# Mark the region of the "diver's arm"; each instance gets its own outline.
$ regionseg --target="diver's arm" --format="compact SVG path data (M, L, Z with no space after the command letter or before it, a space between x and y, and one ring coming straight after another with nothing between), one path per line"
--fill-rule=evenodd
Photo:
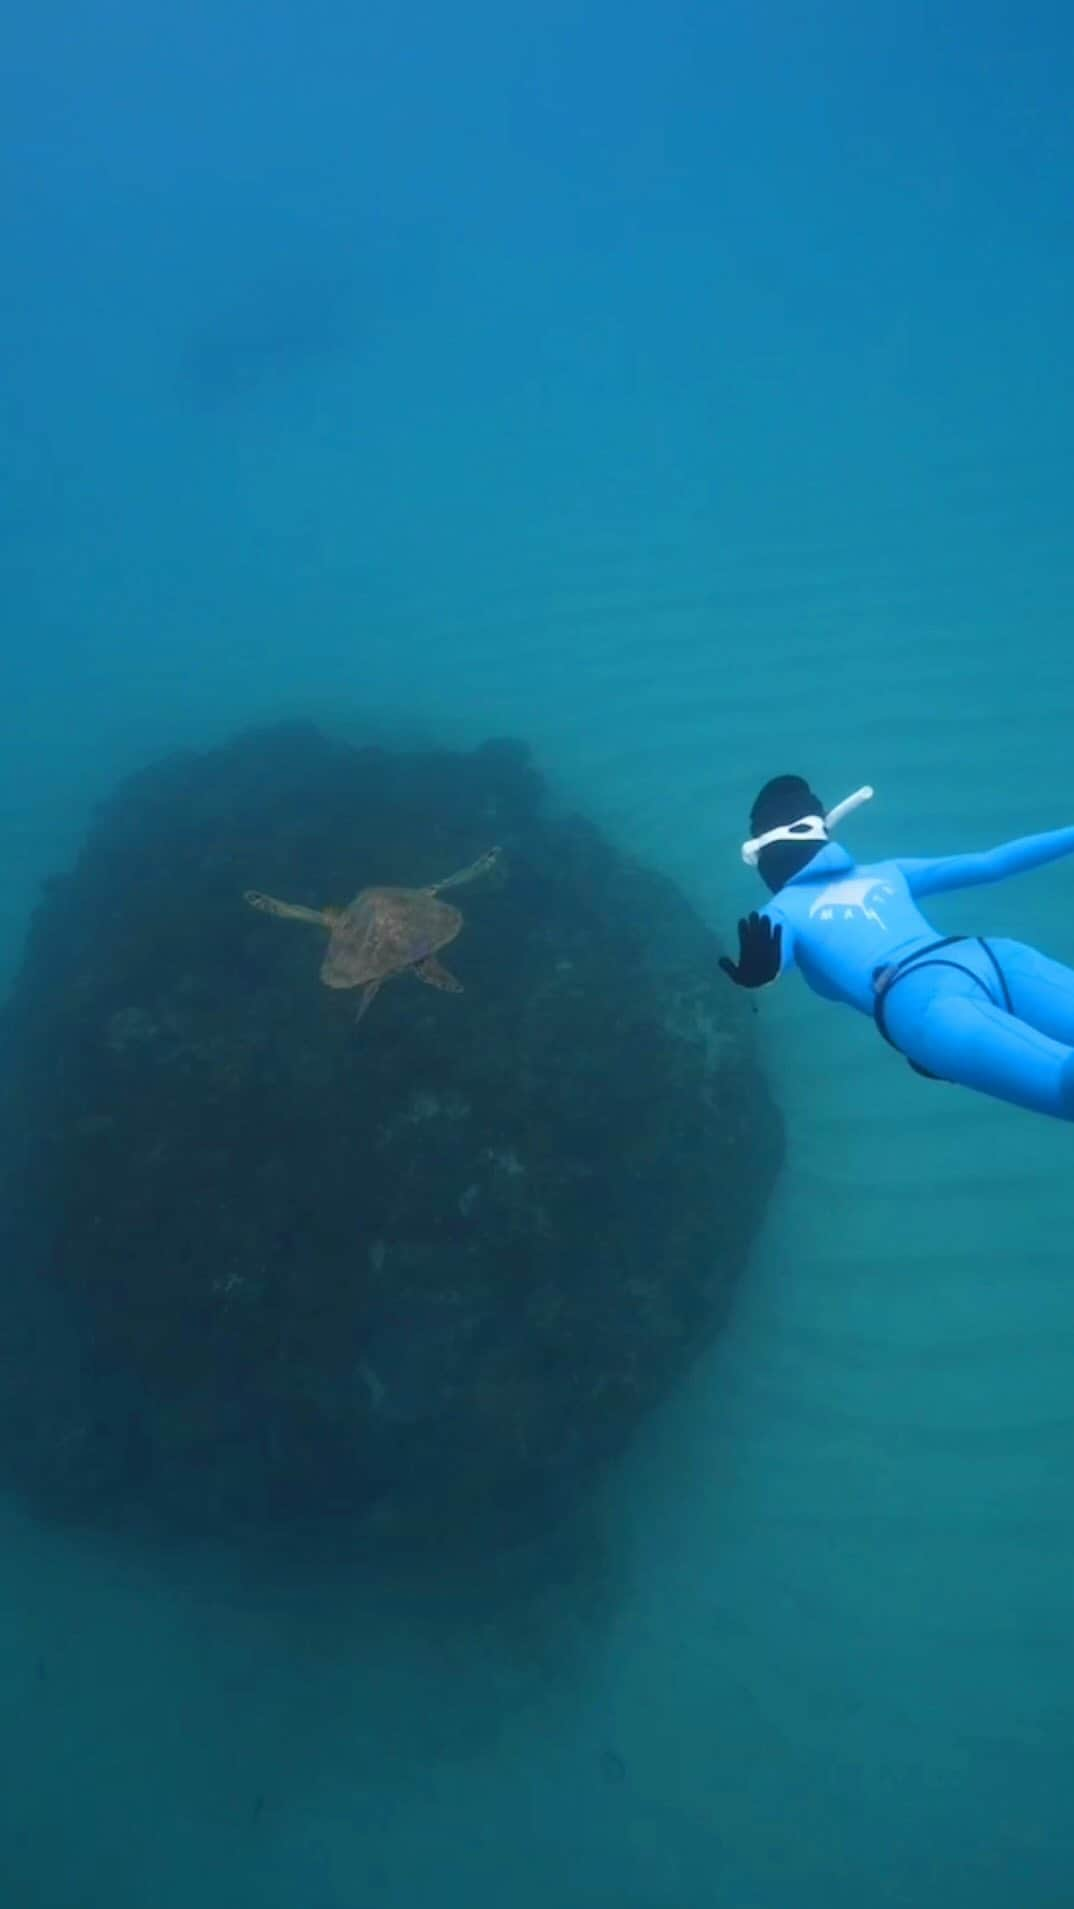
M905 877L913 895L919 897L997 881L1074 853L1074 826L1016 839L987 851L929 859L899 859L897 865Z

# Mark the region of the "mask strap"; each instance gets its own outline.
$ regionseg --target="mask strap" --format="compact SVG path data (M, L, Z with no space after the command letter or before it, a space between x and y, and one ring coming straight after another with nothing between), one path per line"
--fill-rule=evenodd
M748 866L756 867L761 850L773 843L784 841L825 843L836 825L874 796L872 786L864 785L824 815L810 815L772 829L744 843L741 851L743 860Z

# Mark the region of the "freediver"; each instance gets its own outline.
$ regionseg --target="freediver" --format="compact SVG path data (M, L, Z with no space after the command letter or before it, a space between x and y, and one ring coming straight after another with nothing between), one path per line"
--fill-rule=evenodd
M766 783L753 804L743 860L756 870L775 899L738 922L739 959L720 958L720 966L738 986L757 990L796 966L814 993L869 1014L885 1040L925 1077L968 1087L1020 1107L1063 1119L1074 1119L1074 970L1013 939L960 935L938 937L917 904L931 895L997 881L1074 852L1074 826L1030 836L979 853L859 864L831 837L837 824L874 794L863 787L829 812L805 779L783 774Z

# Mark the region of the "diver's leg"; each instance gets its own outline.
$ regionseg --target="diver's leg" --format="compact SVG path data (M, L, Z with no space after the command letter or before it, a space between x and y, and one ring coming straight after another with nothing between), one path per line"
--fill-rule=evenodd
M1044 955L1029 945L1016 941L989 938L988 946L992 949L1003 973L1009 992L1014 1013L1034 1029L1070 1046L1074 1046L1074 970Z
M1074 1050L979 995L937 994L909 1027L902 1027L898 1044L908 1057L944 1081L965 1086L1024 1108L1064 1119L1074 1119Z

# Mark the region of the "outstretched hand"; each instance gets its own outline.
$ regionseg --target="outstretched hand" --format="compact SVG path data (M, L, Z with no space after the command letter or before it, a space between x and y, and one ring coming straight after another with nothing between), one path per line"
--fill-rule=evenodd
M720 957L719 966L736 985L748 988L759 988L775 980L780 973L782 953L782 927L765 916L754 912L738 921L739 955L737 963L726 956Z

